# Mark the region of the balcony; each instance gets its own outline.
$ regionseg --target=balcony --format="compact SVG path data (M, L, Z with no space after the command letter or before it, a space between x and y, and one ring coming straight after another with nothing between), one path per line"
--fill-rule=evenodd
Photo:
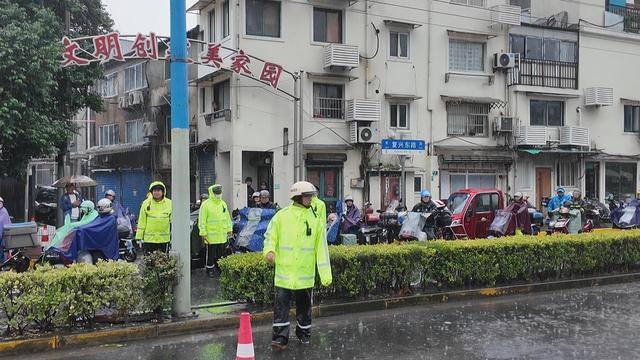
M315 97L313 101L313 117L324 119L335 119L351 121L357 121L370 122L379 121L381 117L381 103L379 100L363 99L348 99Z
M469 114L465 116L449 116L447 124L447 135L450 136L477 137L485 137L489 136L488 115L482 114Z
M517 66L509 71L508 76L508 86L517 85L538 86L565 89L578 89L578 64L576 63L547 60L526 59L524 58L518 62Z
M625 6L621 6L617 5L609 4L607 11L616 15L622 17L623 21L624 31L636 33L640 33L640 8Z

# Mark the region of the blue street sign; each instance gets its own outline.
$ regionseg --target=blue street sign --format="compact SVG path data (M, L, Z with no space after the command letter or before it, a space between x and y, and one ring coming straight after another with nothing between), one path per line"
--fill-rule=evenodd
M415 155L424 153L426 146L426 142L422 140L391 139L383 139L381 143L382 152L385 154L404 155Z

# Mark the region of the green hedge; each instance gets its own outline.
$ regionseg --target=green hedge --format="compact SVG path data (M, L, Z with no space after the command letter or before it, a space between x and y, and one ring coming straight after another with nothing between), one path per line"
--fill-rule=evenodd
M143 312L158 314L172 299L172 285L179 276L174 258L162 253L155 253L146 258L142 271L136 264L124 262L100 262L96 265L75 264L67 268L38 267L35 271L21 273L9 272L0 272L0 315L6 318L6 327L5 336L24 334L26 330L34 332L49 331L57 328L84 327L93 327L97 313L106 314L121 321L127 321L132 314Z
M550 280L618 271L627 271L640 265L640 231L602 232L574 235L558 235L543 237L519 236L496 239L424 242L400 245L350 246L329 247L334 283L328 288L315 287L322 298L364 298L368 296L383 296L404 294L417 288L424 290L431 288L454 288ZM264 260L261 254L252 253L231 256L220 261L222 271L221 280L222 290L228 298L263 304L273 302L273 267Z

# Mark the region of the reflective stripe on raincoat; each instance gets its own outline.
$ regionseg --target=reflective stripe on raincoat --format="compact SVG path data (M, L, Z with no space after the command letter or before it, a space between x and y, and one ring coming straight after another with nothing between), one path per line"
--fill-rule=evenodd
M227 240L227 234L232 231L231 215L224 200L217 198L213 192L213 188L217 185L213 185L208 188L209 195L209 199L205 200L201 205L199 212L198 227L200 236L206 236L206 243L211 244L224 244Z
M161 182L153 182L149 187L149 192L155 186L163 186L165 195L161 201L156 201L152 196L148 196L142 203L139 215L136 235L134 239L141 239L147 243L168 243L171 239L171 225L172 203L170 199L166 197L166 186Z
M265 237L264 254L275 252L275 286L293 290L312 288L315 282L316 266L322 285L327 286L332 283L332 276L327 241L322 235L326 234L324 221L322 224L312 210L293 203L277 213L269 224Z

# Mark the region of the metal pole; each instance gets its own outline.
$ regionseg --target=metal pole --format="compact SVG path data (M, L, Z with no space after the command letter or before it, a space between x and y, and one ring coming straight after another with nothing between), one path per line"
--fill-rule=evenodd
M24 222L28 222L29 220L28 216L29 214L29 192L30 188L29 186L30 172L31 166L30 162L27 166L26 172L25 183L25 187L24 192L25 190L24 203L25 206L24 211Z
M299 124L298 129L299 132L298 137L299 142L298 157L298 179L301 181L305 179L304 172L304 151L303 146L304 140L303 127L304 129L303 102L303 75L304 71L300 70L300 78L298 82L299 89L298 94L299 94L298 111L299 111L298 120Z
M293 172L294 182L299 181L298 172L298 141L299 143L298 134L298 119L299 115L298 108L300 101L298 87L300 77L296 76L294 79L294 114L293 135L294 139L293 146L293 157L294 163Z
M402 198L402 205L406 206L407 199L406 198L406 177L405 164L406 156L404 155L400 155L401 173L400 189L400 193Z
M173 207L172 212L172 225L171 234L173 250L177 253L179 261L179 268L181 276L175 288L175 296L173 306L174 315L185 316L191 314L189 219L189 142L187 65L186 12L186 0L171 0L170 6L171 34L171 118L172 122L171 139L171 157L172 171L171 182Z

